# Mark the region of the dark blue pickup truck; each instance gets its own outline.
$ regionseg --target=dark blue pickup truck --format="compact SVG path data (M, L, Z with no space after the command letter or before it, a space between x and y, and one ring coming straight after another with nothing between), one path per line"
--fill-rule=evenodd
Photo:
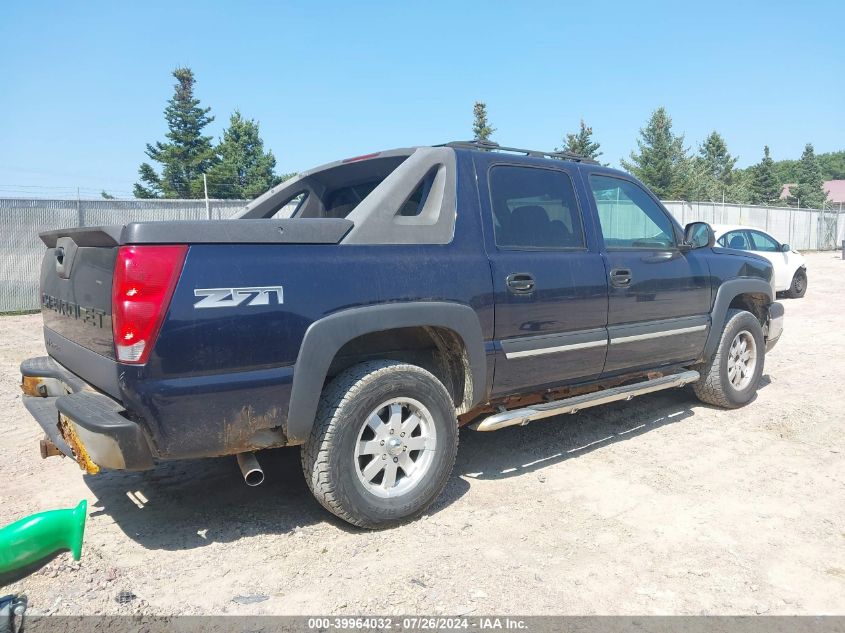
M738 408L755 397L766 354L782 334L783 308L774 301L771 264L757 256L716 246L709 225L695 222L682 229L648 189L629 175L568 153L521 150L478 141L380 152L327 164L289 180L250 203L238 217L223 221L152 222L52 231L40 235L47 248L39 278L47 355L22 363L24 402L46 433L41 453L71 455L89 474L104 469L144 470L166 460L236 455L249 485L264 479L255 450L300 444L304 476L317 499L330 511L359 527L385 527L421 514L443 489L455 460L460 425L486 432L688 383L705 403Z

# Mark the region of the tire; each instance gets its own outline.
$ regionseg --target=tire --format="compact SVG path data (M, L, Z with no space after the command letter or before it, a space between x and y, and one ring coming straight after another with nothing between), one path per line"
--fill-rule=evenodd
M711 360L694 367L701 375L700 380L693 384L693 391L702 402L730 409L741 407L751 401L755 396L764 367L765 355L765 343L761 325L754 315L746 311L731 309L726 316L726 322L716 351ZM750 348L751 354L742 363L738 369L734 370L738 358L742 358ZM753 360L753 367L747 367L749 360ZM742 372L743 367L749 371Z
M805 295L807 287L807 274L805 269L798 269L794 275L790 286L786 293L787 297L792 298L800 298Z
M301 450L302 467L308 486L315 497L327 510L355 526L372 529L385 528L411 520L423 513L442 491L454 466L458 443L458 427L454 403L443 384L429 372L419 367L401 362L383 360L361 363L342 372L324 389L311 435Z

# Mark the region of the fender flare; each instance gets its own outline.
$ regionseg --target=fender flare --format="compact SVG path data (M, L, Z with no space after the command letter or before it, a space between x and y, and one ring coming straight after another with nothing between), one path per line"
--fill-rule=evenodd
M477 315L470 306L456 303L432 301L382 304L348 309L334 313L312 323L305 333L294 368L287 421L286 436L290 444L302 443L308 438L316 416L320 395L333 358L346 343L364 334L404 327L440 327L452 330L463 340L470 366L472 383L472 406L481 401L485 394L487 366L482 329Z
M774 301L773 289L770 283L762 279L756 278L739 278L726 281L719 286L711 313L711 326L702 356L706 360L712 357L720 340L725 323L728 309L732 301L738 296L744 294L763 294L767 296L769 305Z

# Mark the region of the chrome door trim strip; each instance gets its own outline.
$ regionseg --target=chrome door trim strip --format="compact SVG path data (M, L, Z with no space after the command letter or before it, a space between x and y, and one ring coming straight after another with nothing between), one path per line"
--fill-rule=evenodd
M610 345L616 344L633 342L681 334L705 330L709 326L706 324L682 328L667 330L663 330L655 332L636 335L626 336L611 338Z
M600 340L564 345L520 351L509 352L505 352L506 359L510 359L554 353L595 347L599 346L603 346L607 344L607 338Z

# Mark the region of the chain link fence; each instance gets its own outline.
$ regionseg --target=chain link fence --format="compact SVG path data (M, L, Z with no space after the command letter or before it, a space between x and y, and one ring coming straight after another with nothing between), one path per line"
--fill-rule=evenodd
M37 235L41 232L68 227L124 224L137 221L188 220L226 219L242 208L247 201L231 200L211 200L207 211L205 200L64 200L0 198L0 313L38 309L38 282L41 263L45 247Z
M783 243L787 243L797 250L833 250L838 248L845 236L845 214L835 209L806 209L786 207L773 207L705 202L663 201L664 205L682 225L694 221L703 221L713 224L739 225L764 230Z
M247 201L231 200L211 200L207 211L205 200L60 200L0 198L0 313L38 309L38 280L44 246L38 237L39 232L69 227L123 224L137 221L226 219L242 208ZM845 214L834 211L768 207L700 202L666 201L665 206L682 225L695 220L702 220L714 224L736 224L762 229L798 250L833 250L845 239Z

